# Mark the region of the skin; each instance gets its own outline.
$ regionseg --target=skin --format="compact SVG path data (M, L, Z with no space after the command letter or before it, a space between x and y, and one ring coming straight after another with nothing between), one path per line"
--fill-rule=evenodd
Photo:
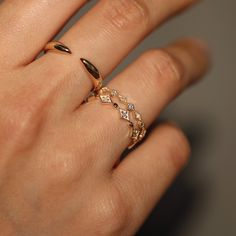
M190 151L188 142L181 130L171 123L162 123L152 131L144 141L123 160L119 162L120 156L129 144L127 122L121 121L115 110L96 101L81 105L84 98L92 88L92 83L78 58L83 57L94 63L105 78L118 64L145 36L170 17L196 2L192 0L101 0L66 33L60 40L72 49L73 55L66 55L50 52L36 60L36 56L73 14L85 4L86 0L46 0L42 1L32 0L5 0L0 5L0 173L0 230L2 236L27 236L102 235L123 236L134 235L174 178L187 162ZM184 39L162 49L153 49L143 54L120 74L110 82L109 86L116 89L128 97L142 115L147 127L155 120L163 109L186 87L199 79L206 71L209 63L208 50L204 43L195 39Z

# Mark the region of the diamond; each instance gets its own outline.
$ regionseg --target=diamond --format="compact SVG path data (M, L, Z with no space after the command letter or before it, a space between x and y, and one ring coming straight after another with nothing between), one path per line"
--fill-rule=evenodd
M111 96L117 96L118 95L118 91L114 89L111 91Z
M100 94L109 93L110 91L110 89L108 87L104 87L100 89Z
M102 103L112 103L112 101L109 95L100 95L100 100L101 98Z
M126 120L130 121L129 113L130 112L122 109L120 109L120 112L121 118Z
M127 106L128 110L130 111L134 111L135 109L134 104L129 103Z
M139 134L140 136L140 131L136 129L133 129L131 138L135 140L138 140Z
M140 128L144 128L145 126L144 122L142 121L138 121L137 123Z
M135 118L140 121L142 120L141 115L140 113L136 112L135 113Z
M119 95L119 100L124 103L127 103L127 98L121 95Z

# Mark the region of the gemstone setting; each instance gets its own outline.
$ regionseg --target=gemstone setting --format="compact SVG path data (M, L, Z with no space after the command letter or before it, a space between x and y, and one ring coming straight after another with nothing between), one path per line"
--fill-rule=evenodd
M134 111L135 109L135 108L134 104L128 103L127 108L129 111Z
M111 97L108 95L101 95L99 96L102 102L103 103L107 104L112 103Z
M125 109L120 109L120 112L121 118L126 120L130 121L130 118L129 111L123 110Z

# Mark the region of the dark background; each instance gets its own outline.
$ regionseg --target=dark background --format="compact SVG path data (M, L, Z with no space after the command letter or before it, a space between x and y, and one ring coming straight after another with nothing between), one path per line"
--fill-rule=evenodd
M200 37L208 41L213 53L213 66L211 71L201 83L187 91L180 97L164 112L162 117L175 120L181 125L191 140L193 152L189 165L172 186L155 209L150 217L137 235L142 236L160 235L165 236L236 236L236 202L236 157L235 153L236 143L236 128L235 124L236 112L235 106L236 92L236 65L235 61L236 53L235 47L236 39L236 0L205 0L189 11L167 23L145 40L113 74L116 74L143 51L152 48L161 46L178 38L191 35ZM81 16L81 12L73 18L71 22L67 25L66 29ZM93 0L82 12L86 12L94 3Z

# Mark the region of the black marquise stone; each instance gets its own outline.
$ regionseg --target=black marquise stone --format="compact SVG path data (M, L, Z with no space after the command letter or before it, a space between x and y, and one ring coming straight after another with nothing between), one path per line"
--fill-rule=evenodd
M92 63L85 59L81 58L81 60L84 65L88 71L95 79L99 79L100 78L100 74L98 70Z

